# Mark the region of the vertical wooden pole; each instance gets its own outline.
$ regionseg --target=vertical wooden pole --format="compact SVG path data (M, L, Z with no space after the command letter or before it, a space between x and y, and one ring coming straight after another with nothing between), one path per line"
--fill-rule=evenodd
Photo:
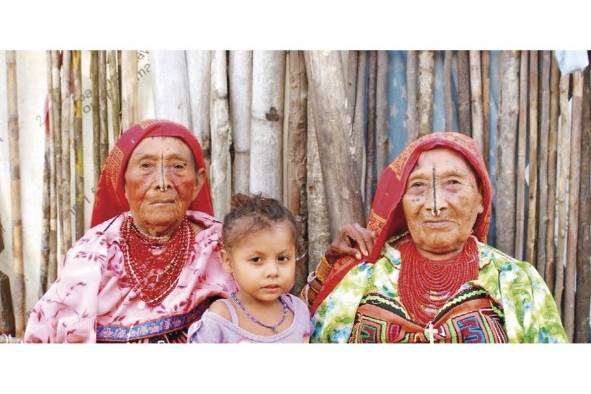
M515 246L514 257L523 261L524 255L523 256L525 233L525 183L526 155L527 149L526 145L527 139L527 119L528 89L528 51L521 51L520 68L519 81L520 79L519 98L518 135L517 155L518 159L517 164L517 190L515 210Z
M98 54L98 70L99 92L99 113L100 135L100 140L99 144L100 150L100 164L101 170L103 166L109 151L108 136L108 113L107 104L108 106L107 86L106 51L101 50Z
M100 112L99 81L99 51L93 50L91 54L90 72L92 84L92 103L93 147L93 161L94 167L95 185L97 185L99 180L101 167L101 152L100 145L101 137Z
M571 117L568 100L569 102L570 75L562 75L560 78L560 122L558 139L557 186L556 196L558 229L556 248L556 255L555 294L554 294L559 310L563 311L564 274L566 261L568 214L568 195L570 163Z
M483 133L483 157L487 165L489 160L490 132L489 128L490 110L490 51L482 51L482 103Z
M376 172L376 84L377 62L377 56L376 51L369 51L368 62L368 110L366 158L365 184L364 215L367 217L370 208L377 179Z
M175 51L158 50L150 52L150 60L152 68L153 88L155 107L155 112L157 117L167 119L181 124L190 128L192 123L191 112L189 81L186 55L184 51ZM209 147L202 144L204 150L204 154L209 160Z
M452 94L452 67L453 51L447 49L444 54L444 69L443 73L444 95L445 119L445 131L455 131L455 128L453 126L453 115L454 117Z
M348 165L351 156L346 148L344 131L350 123L349 113L346 109L346 92L344 84L344 79L338 53L333 51L311 51L305 53L306 65L311 97L313 97L315 121L318 134L318 144L323 175L326 185L327 197L331 203L328 208L332 235L346 223L364 223L363 206L360 191L354 180L349 174Z
M252 87L252 51L230 51L229 60L229 79L230 113L231 120L234 151L233 176L233 193L249 193L250 147L250 135Z
M214 51L212 58L211 73L212 78L211 87L211 138L212 143L211 166L211 186L212 190L215 216L221 219L230 210L231 190L231 161L229 148L231 143L231 133L229 119L226 51Z
M207 167L209 168L211 145L210 114L210 105L211 63L212 51L202 50L185 52L187 66L189 85L190 101L192 128L195 135L201 144L204 154ZM233 77L232 71L230 71L229 91L230 103L230 112L234 111L232 102L234 96L241 97L246 94L249 94L248 104L250 109L251 90L239 91L232 91ZM232 69L233 58L231 53L230 58L230 69ZM250 64L250 71L249 82L252 77L252 67ZM234 134L234 129L237 125L232 120L232 128ZM248 183L248 174L246 180L242 180L243 183ZM234 148L237 148L236 141L234 141ZM245 119L250 122L249 118Z
M468 51L457 51L457 66L458 88L458 103L459 125L459 131L468 135L472 135L470 100L470 68Z
M365 196L366 160L366 141L365 141L367 113L365 106L365 99L368 85L367 70L367 51L361 51L358 53L355 73L350 69L348 74L348 78L352 78L352 74L356 75L355 91L348 90L347 97L352 97L352 108L349 110L352 117L352 126L345 130L346 139L349 145L348 147L351 154L351 174L362 192L365 202L368 198ZM348 65L351 66L351 60Z
M137 74L138 70L137 53L136 51L121 51L121 123L120 127L122 131L125 130L138 121L137 107L138 97L138 79Z
M576 287L575 312L575 330L574 341L580 343L587 342L589 337L589 321L591 297L591 203L591 177L587 174L591 173L591 130L591 68L587 67L584 73L583 94L582 109L583 108L581 152L581 165L580 169L581 177L579 200L580 204L579 213L579 224L577 248Z
M388 126L387 122L388 118L388 55L386 51L378 51L377 56L376 98L376 173L378 177L382 170L387 166L388 162L389 141L388 140Z
M115 49L107 52L107 59L109 70L109 78L108 85L110 89L111 107L113 138L113 144L115 143L121 132L121 100L119 76L119 67L117 51Z
M281 199L283 194L282 179L283 158L282 151L282 135L284 99L285 69L285 56L283 51L253 51L253 74L251 118L251 144L250 177L250 191L254 193L262 193L270 197Z
M62 192L60 196L61 207L60 211L62 234L62 254L66 253L72 245L71 190L71 175L70 152L71 117L72 97L70 88L71 82L71 51L63 51L62 77L61 84L62 106L61 150Z
M583 99L583 86L584 78L581 71L574 71L573 76L572 103L571 124L571 150L570 163L568 224L565 279L564 308L564 328L571 341L574 339L575 320L575 298L576 276L578 232L580 180L582 129ZM587 156L586 161L591 160ZM585 174L589 178L589 173Z
M51 73L51 130L52 134L51 149L51 173L50 202L50 257L48 271L48 285L54 282L57 276L57 269L60 247L58 246L59 212L58 202L62 186L61 177L61 88L59 68L59 55L58 51L50 51Z
M407 54L406 75L407 91L407 101L406 124L408 132L408 137L407 144L417 139L419 135L419 129L417 115L417 88L418 58L417 51L408 51Z
M550 289L554 289L555 285L555 239L554 241L555 229L556 187L557 155L559 98L560 92L559 86L560 78L558 67L555 57L551 55L550 88L550 113L548 143L548 187L547 192L548 196L547 211L548 221L546 227L545 252L546 253L545 276L546 282Z
M37 296L39 298L44 294L47 289L48 270L51 251L51 192L51 141L52 137L51 130L51 107L52 105L50 97L51 89L51 59L50 52L46 51L46 63L48 96L47 101L47 113L45 117L44 163L43 176L43 191L42 210L43 214L42 221L42 239L39 284ZM0 222L0 253L3 248L1 239L3 230Z
M538 215L537 209L538 199L538 144L538 80L539 76L538 69L538 51L531 51L530 54L529 97L529 166L528 215L527 230L526 257L529 262L535 265L537 249L536 244L537 217Z
M325 187L320 161L317 134L315 124L313 98L309 93L307 108L308 133L307 140L307 171L306 175L307 181L307 206L308 218L307 222L308 228L308 272L313 272L320 260L329 244L331 239L330 232L330 224Z
M548 214L547 210L548 202L548 153L549 149L548 144L549 135L550 105L550 81L551 51L542 51L540 69L540 108L539 155L538 175L539 193L539 215L537 237L537 257L535 265L539 273L543 276L545 272L546 254L545 242L546 236L546 228L548 221Z
M16 55L16 51L6 51L7 102L9 142L9 153L11 189L12 244L13 282L13 292L15 296L13 300L14 305L15 329L17 337L22 337L24 333L25 321L25 305L26 293L24 275L22 224L21 203L21 188L18 115L17 84Z
M74 211L75 217L75 232L74 237L76 240L83 236L84 230L84 171L83 148L82 95L81 58L81 51L72 51L72 64L74 80L74 140L73 138L75 161L75 207Z
M296 282L292 293L297 294L306 283L308 272L308 262L305 254L306 246L304 242L307 236L306 226L307 220L306 192L307 140L307 112L308 94L303 53L299 51L290 51L288 55L287 70L287 87L286 98L289 103L287 117L287 139L286 162L287 166L286 187L287 196L286 200L287 206L294 215L299 225L301 243L298 249L298 260L296 266Z
M418 130L419 136L423 136L432 132L432 112L434 78L433 74L434 68L434 51L419 51L418 82L419 87L418 92Z
M499 119L497 133L497 160L496 164L497 178L496 199L497 219L496 224L497 246L500 250L510 254L514 251L515 245L515 164L514 166L516 144L515 137L517 133L517 119L519 108L518 98L519 94L519 83L518 79L519 69L519 51L503 51L502 58L500 105Z
M482 93L481 56L480 51L469 51L470 91L470 95L472 122L472 136L479 148L484 157L484 135L483 120Z

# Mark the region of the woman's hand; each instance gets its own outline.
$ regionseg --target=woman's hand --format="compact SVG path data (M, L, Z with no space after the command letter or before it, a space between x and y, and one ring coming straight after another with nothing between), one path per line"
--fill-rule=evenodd
M339 257L346 255L354 256L357 259L361 259L363 254L366 258L373 247L376 236L376 233L360 226L360 225L356 223L354 224L349 224L342 227L337 237L329 246L325 254L326 258L332 263Z

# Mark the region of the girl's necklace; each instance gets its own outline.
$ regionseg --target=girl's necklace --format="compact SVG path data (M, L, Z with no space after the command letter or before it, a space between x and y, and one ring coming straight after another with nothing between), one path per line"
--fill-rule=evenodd
M278 327L285 321L287 314L287 306L284 300L280 296L279 300L282 305L282 316L278 323L271 325L266 324L262 322L252 315L244 306L240 301L236 295L237 294L232 292L231 297L235 304L237 304L250 320L259 325L272 330L273 332L278 333Z

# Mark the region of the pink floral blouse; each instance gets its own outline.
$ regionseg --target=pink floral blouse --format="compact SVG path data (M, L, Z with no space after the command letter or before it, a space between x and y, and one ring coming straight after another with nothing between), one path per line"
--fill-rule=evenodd
M186 215L203 229L196 234L194 245L189 262L181 272L176 287L158 306L151 308L138 297L138 291L131 288L131 282L124 268L123 256L120 246L120 227L127 213L93 227L67 252L57 280L36 305L30 314L24 338L25 342L55 342L60 343L83 342L128 342L139 341L181 330L186 330L190 324L199 319L211 300L220 297L227 297L229 292L236 291L232 276L222 269L219 252L221 244L221 223L205 213L189 210Z

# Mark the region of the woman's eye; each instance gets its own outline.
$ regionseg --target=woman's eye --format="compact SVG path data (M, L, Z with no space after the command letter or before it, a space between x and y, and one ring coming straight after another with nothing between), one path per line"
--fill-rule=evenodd
M459 180L455 179L449 179L447 183L451 185L458 185L462 183Z
M424 186L425 185L424 182L417 182L419 181L411 183L411 187L414 188L419 188Z
M142 162L141 164L140 162L140 167L144 169L146 169L152 167L152 163L148 162Z
M185 168L185 164L183 163L178 163L174 165L174 168L180 170Z

